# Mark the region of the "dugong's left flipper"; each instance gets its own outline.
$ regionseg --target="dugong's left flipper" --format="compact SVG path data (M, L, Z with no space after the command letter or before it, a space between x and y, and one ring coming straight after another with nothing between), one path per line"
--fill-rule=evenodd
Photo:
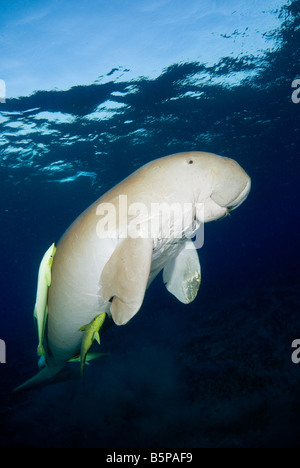
M184 249L180 251L179 255L173 260L167 264L163 271L163 280L169 292L173 294L178 300L185 304L192 302L196 298L201 281L201 272L199 258L193 242L190 240L186 241Z
M128 238L120 240L115 250L103 269L100 279L101 294L104 301L110 301L112 298L111 310L112 318L117 325L122 325L126 323L137 313L141 306L143 301L147 285L151 267L152 255L152 240L149 238L135 238Z

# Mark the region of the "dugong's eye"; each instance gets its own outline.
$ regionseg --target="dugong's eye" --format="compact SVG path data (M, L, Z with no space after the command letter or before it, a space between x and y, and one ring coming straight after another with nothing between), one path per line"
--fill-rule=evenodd
M189 164L193 164L194 161L193 160L189 160L188 163Z

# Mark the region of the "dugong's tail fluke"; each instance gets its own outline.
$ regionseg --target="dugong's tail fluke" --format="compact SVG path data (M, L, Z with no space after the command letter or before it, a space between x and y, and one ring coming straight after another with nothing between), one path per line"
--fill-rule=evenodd
M39 372L34 376L21 385L17 387L13 390L14 392L22 390L27 390L45 384L49 383L49 381L59 373L63 368L64 367L61 366L57 367L45 367Z

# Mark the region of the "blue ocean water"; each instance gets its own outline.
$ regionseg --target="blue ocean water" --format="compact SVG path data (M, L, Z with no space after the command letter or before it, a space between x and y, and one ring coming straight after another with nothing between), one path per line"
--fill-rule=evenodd
M276 45L261 56L224 57L212 65L194 61L183 61L166 67L158 77L125 78L128 70L118 66L91 84L75 86L67 90L38 91L28 96L8 99L0 105L0 158L1 292L0 337L6 344L6 364L0 364L0 447L287 447L299 445L300 406L298 396L300 366L293 364L291 342L300 337L299 304L299 209L299 105L292 101L292 81L299 77L300 1L294 1L277 13L281 20L281 27L269 33ZM209 151L236 159L252 178L252 190L246 202L228 218L205 226L205 244L199 251L203 279L197 300L188 306L181 304L165 290L160 276L147 292L142 309L128 325L109 330L103 340L103 351L112 353L109 357L93 362L86 370L85 380L70 380L24 393L13 394L12 389L37 372L35 331L32 316L39 262L50 244L57 241L73 220L103 193L145 163L160 156L191 150ZM230 79L238 73L244 77L238 82Z

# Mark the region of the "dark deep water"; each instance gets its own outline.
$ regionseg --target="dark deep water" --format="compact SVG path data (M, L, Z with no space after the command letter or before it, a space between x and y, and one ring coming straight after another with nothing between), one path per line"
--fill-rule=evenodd
M299 2L294 2L282 13L282 28L272 34L277 36L277 48L268 52L262 61L253 57L225 58L212 68L197 62L174 64L153 80L142 77L134 81L116 80L122 70L114 69L105 81L61 91L40 92L0 104L1 250L0 276L1 294L0 336L7 344L7 364L0 364L0 447L285 447L300 446L300 367L291 362L292 340L300 339L299 292L299 125L300 105L292 102L292 80L299 78L300 12ZM246 202L228 218L206 225L204 247L199 251L203 280L196 302L184 306L166 291L159 276L148 292L142 310L127 326L109 330L103 339L103 351L110 351L112 356L92 363L86 372L84 386L80 380L71 380L24 393L12 394L11 390L36 372L36 338L32 316L38 266L44 252L53 241L57 242L70 223L100 195L144 163L161 156L188 150L202 150L229 156L237 160L252 178L252 190ZM232 73L243 72L250 74L238 85L230 86L228 79ZM107 108L106 114L92 115L100 105Z

